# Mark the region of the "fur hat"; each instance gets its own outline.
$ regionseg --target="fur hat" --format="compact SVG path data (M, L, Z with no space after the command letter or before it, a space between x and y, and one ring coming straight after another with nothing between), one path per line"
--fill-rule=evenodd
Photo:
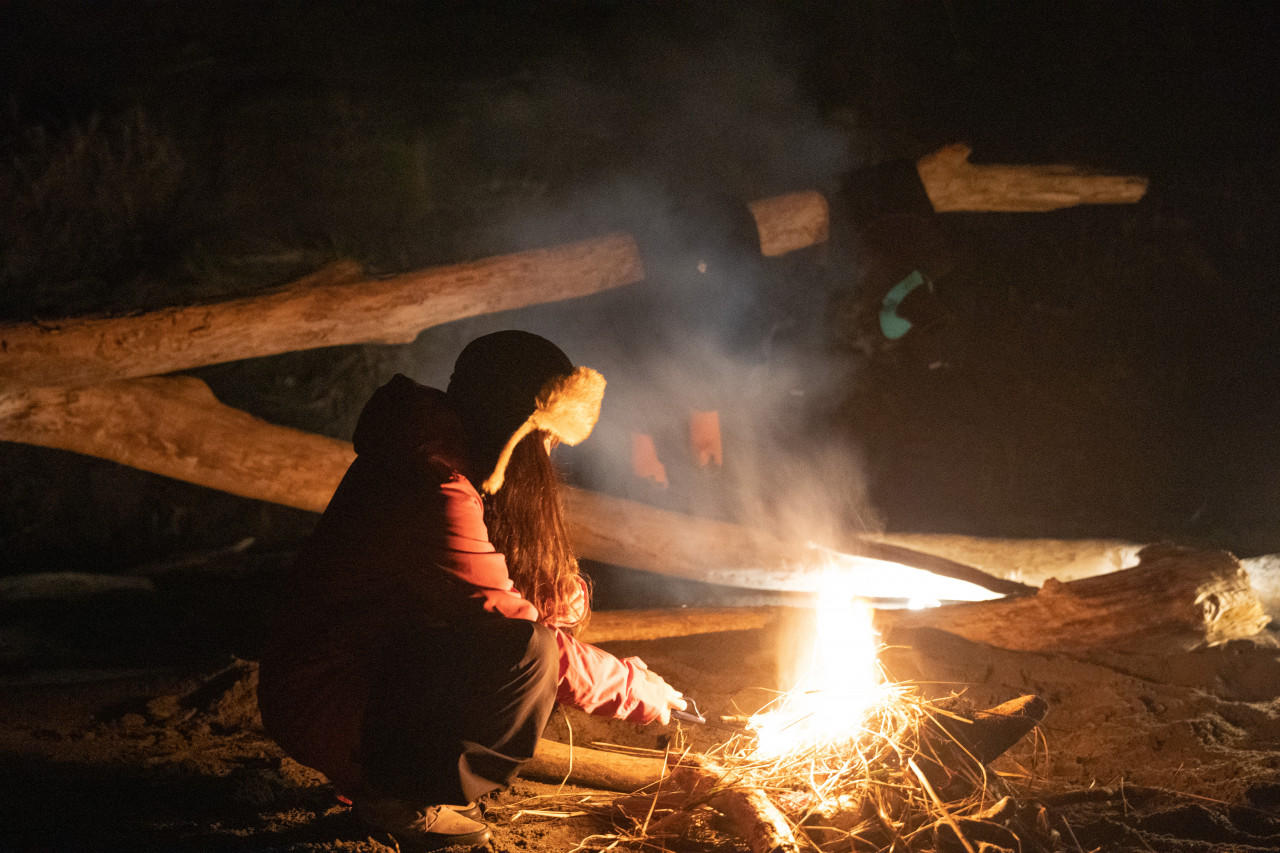
M447 391L467 430L472 457L483 479L481 490L490 494L497 492L504 482L505 470L516 445L533 430L544 430L565 444L576 445L590 434L598 418L606 380L595 369L576 367L556 345L537 335L515 329L482 336L468 344L457 358Z

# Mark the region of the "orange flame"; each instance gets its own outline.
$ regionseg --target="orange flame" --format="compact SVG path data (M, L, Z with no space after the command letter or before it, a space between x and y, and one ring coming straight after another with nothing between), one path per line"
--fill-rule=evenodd
M750 728L757 734L756 758L769 758L858 738L866 712L883 698L884 681L877 662L879 638L872 626L872 608L853 596L858 585L857 574L835 565L823 573L822 590L816 611L816 635L812 648L803 653L802 674L794 686L767 709L750 720Z

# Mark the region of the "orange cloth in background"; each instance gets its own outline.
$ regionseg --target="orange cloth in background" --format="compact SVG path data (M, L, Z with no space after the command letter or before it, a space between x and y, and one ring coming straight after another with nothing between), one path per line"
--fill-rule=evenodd
M691 410L689 424L690 432L690 446L696 465L700 467L723 466L723 451L719 416L718 411L707 411Z
M632 471L636 477L654 482L665 488L669 485L665 467L659 458L652 435L634 432L631 436L631 453Z

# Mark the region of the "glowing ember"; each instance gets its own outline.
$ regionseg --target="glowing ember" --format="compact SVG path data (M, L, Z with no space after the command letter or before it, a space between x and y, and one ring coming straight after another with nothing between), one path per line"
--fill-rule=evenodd
M824 749L860 738L867 711L886 698L885 684L877 662L878 637L872 626L870 607L855 598L858 575L835 566L826 569L816 613L816 636L795 686L763 712L753 717L750 724L758 739L754 758L766 759L816 748Z

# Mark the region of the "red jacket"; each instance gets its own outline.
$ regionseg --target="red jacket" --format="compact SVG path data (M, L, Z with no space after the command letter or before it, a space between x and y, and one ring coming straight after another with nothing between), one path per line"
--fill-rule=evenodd
M547 622L511 583L504 558L489 542L480 496L465 472L462 428L443 393L398 375L375 393L362 413L354 437L356 456L292 571L281 606L273 616L261 662L259 702L267 730L293 758L324 773L341 791L354 791L361 778L356 756L363 712L376 664L385 649L405 640L388 629L410 615L428 621L448 622L475 608L509 617ZM643 662L635 658L621 660L556 628L560 657L557 701L597 714L641 723L658 717L661 694L645 676Z

